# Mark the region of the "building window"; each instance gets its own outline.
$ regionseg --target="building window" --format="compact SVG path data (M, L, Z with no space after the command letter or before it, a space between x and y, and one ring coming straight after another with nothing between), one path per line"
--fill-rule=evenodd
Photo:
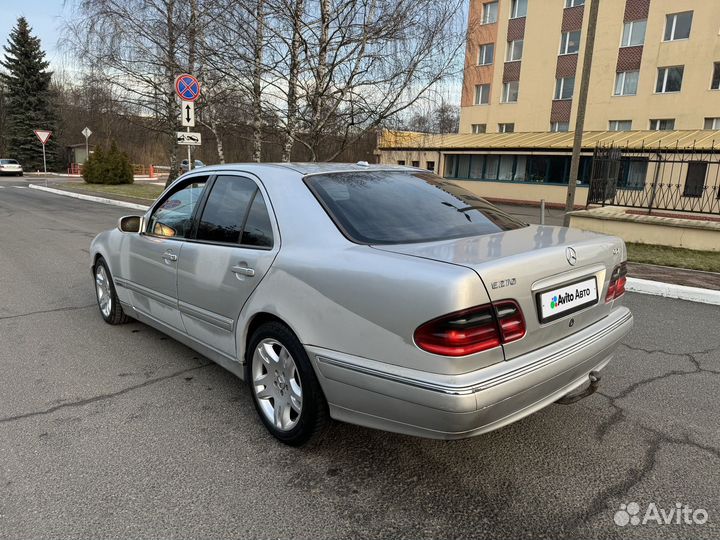
M609 120L609 131L630 131L632 128L632 120Z
M566 78L560 78L556 79L556 84L554 98L556 100L567 100L572 99L574 89L575 77L568 77Z
M711 85L711 89L717 90L720 89L720 62L715 62L714 65L713 75Z
M685 39L689 38L692 22L693 12L691 11L684 12L666 15L666 24L664 36L664 40L667 41Z
M581 31L575 31L573 32L563 32L561 38L560 55L570 54L578 53L580 44L580 39Z
M704 129L707 130L720 130L720 118L716 117L711 117L713 118L705 118L704 123Z
M486 44L480 46L479 50L478 59L478 65L488 65L493 63L494 57L494 43Z
M688 163L687 174L683 192L683 196L688 197L702 197L705 190L705 182L707 174L708 162L702 161L693 161Z
M503 87L502 102L505 103L514 103L518 101L519 85L519 81L512 81L510 82L504 83Z
M551 129L549 129L553 132L565 132L569 131L569 123L567 122L552 122L551 125Z
M398 160L397 163L398 165L403 166L406 164L405 160Z
M511 5L511 9L510 18L519 18L527 16L527 10L528 0L512 0Z
M490 84L485 84L481 85L475 85L475 105L483 105L489 103L490 95Z
M487 124L473 124L471 125L472 133L475 134L479 134L486 133Z
M647 175L648 163L648 158L632 158L621 160L619 170L617 187L627 189L641 190L645 188L645 183Z
M662 131L663 130L675 130L675 119L650 119L650 130Z
M492 24L497 22L498 16L498 1L483 3L483 8L481 22L483 24Z
M658 74L656 88L656 92L659 93L680 92L682 83L684 68L683 66L674 66L672 67L668 67L658 68Z
M636 95L639 76L639 71L629 71L625 72L621 72L617 73L616 78L614 95L618 96L629 95Z
M586 0L565 0L565 8L567 8L584 5L585 1Z
M415 168L419 168L420 166L420 161L417 161L413 160L412 162L411 160L411 166Z
M514 131L514 123L499 123L498 126L498 132L501 133L513 133Z
M518 61L522 59L523 49L523 40L522 39L518 40L510 41L509 40L507 48L506 61L510 62L513 61Z
M435 171L435 162L433 161L427 161L426 164L426 169L430 171Z
M647 21L645 20L637 20L626 22L624 25L621 46L626 47L642 45L644 44Z

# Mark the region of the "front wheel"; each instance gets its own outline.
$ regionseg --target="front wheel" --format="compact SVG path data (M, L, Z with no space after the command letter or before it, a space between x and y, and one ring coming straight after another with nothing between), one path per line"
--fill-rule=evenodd
M248 380L251 386L254 404L263 423L273 436L284 443L293 446L299 446L305 443L326 425L328 415L326 401L306 353L297 337L283 324L276 322L262 324L253 334L248 349Z
M120 304L111 275L103 258L102 257L97 260L94 268L95 286L97 302L101 314L104 320L109 324L116 325L125 323L129 321L129 317L125 314Z

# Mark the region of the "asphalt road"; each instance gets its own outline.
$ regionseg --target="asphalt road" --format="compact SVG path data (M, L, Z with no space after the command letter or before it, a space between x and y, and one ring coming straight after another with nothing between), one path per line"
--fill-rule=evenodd
M526 538L717 538L720 534L720 330L720 307L628 294L626 301L635 313L636 328L604 375L601 392L573 406L553 405L511 426L471 440L447 442L416 439L338 423L315 445L296 450L274 442L256 417L248 390L236 378L180 344L137 322L115 328L103 323L95 306L87 247L96 232L112 226L125 210L11 186L25 181L0 180L0 538L220 538ZM708 512L706 524L615 525L614 514L629 502L639 503L641 519L650 503L667 513L679 503Z

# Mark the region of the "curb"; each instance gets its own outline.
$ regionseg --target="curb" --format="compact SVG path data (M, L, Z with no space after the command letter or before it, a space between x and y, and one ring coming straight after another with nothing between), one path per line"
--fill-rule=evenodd
M149 207L149 206L123 201L77 193L41 186L34 184L30 184L28 187L32 189L43 191L63 196L105 204L127 208L146 211Z
M720 291L654 281L637 278L627 278L626 290L642 294L658 296L669 298L685 300L693 302L716 305L720 305Z

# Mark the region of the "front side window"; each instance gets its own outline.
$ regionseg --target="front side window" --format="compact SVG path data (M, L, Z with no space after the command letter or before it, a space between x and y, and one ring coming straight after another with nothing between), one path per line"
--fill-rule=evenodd
M560 54L573 54L578 53L580 44L580 39L581 31L575 31L573 32L563 32L561 38Z
M704 123L704 129L707 130L719 130L720 128L720 118L716 117L711 117L713 118L705 118Z
M478 59L478 65L488 65L493 63L494 57L494 44L492 43L480 45Z
M512 81L503 84L503 90L502 103L512 103L517 102L518 98L519 88L519 81Z
M204 189L207 178L202 177L182 186L171 194L155 209L148 222L147 234L169 238L188 238L191 234L193 223L193 214Z
M236 176L219 176L213 185L199 223L197 234L197 240L230 244L241 244L253 246L272 247L272 235L269 217L265 203L256 183L248 178Z
M660 131L665 130L674 130L675 123L675 119L650 119L650 130L656 130Z
M645 37L647 21L645 20L637 20L626 22L624 25L621 46L624 47L643 45Z
M717 90L720 89L720 62L714 62L713 73L711 84L711 89Z
M565 132L569 131L569 123L567 122L552 122L551 125L551 131L554 132Z
M659 93L678 92L681 90L684 68L683 66L675 66L671 67L658 68L658 74L656 88L656 92Z
M528 0L512 0L511 5L511 11L510 18L516 18L525 17L527 14Z
M621 72L617 73L615 86L614 95L618 96L627 95L636 95L639 77L639 71L629 71L625 72Z
M377 171L364 171L315 175L305 177L305 182L326 210L339 229L352 241L363 244L398 244L416 242L425 242L484 235L520 228L525 225L495 208L482 199L468 191L442 179L429 172Z
M518 61L522 59L524 41L521 39L519 40L509 41L508 44L506 56L506 61L510 62L513 61Z
M472 124L472 133L475 134L479 134L486 133L486 124Z
M492 24L497 22L498 16L498 1L485 3L483 5L482 19L481 20L482 24Z
M692 23L693 13L692 11L670 14L666 15L666 24L664 36L664 41L669 41L689 38Z
M498 125L498 132L501 133L513 133L514 131L514 123L501 123L499 124Z
M556 85L554 99L557 100L563 100L572 99L574 89L575 77L570 77L568 78L562 78L556 79Z
M632 120L610 120L609 123L609 131L630 131L632 128Z
M490 84L484 84L482 85L476 85L475 90L475 104L478 105L488 104L490 99Z

